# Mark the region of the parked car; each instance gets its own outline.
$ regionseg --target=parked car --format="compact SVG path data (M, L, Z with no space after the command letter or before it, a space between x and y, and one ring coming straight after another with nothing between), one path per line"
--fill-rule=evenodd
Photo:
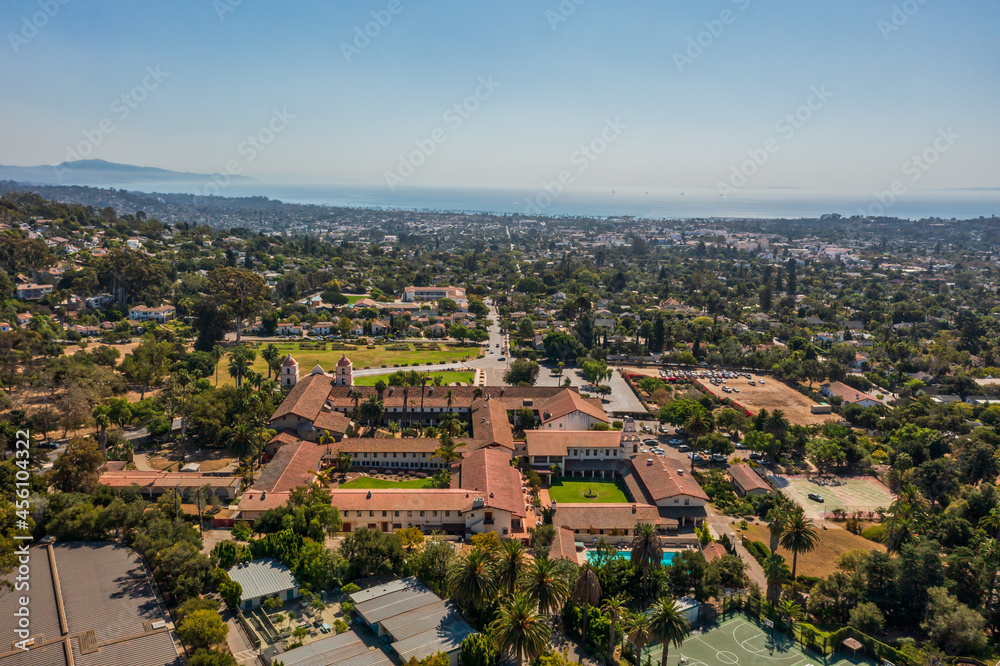
M685 452L690 451L690 446L686 444L680 444L682 445L678 446L678 451L681 452Z
M717 454L712 454L711 459L714 462L725 462L728 460L726 456L725 455L716 453Z
M822 496L817 493L809 493L808 498L813 501L822 503L824 500L823 496Z
M675 446L683 444L683 440L675 437L675 438L670 439L668 443Z
M659 443L657 440L653 439L647 439L643 441L643 443L649 446L657 447Z
M758 452L751 452L749 456L750 460L754 460L758 461L762 458L762 454Z

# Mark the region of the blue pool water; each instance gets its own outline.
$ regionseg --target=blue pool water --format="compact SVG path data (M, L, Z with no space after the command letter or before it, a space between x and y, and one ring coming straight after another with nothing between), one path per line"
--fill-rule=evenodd
M663 552L661 559L661 564L664 566L670 565L675 556L675 552ZM628 559L631 555L630 551L624 550L617 552L616 558L621 558ZM587 552L587 558L588 562L592 562L598 552L591 550Z

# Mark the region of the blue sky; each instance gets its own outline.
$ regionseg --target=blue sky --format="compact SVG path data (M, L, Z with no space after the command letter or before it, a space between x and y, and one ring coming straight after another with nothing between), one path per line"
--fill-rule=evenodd
M714 187L754 154L768 156L748 180L755 187L880 188L901 175L910 156L930 150L936 160L911 187L999 187L1000 127L995 120L1000 96L1000 4L992 0L817 0L806 2L751 0L644 1L550 0L492 2L392 0L368 2L266 2L262 0L189 0L151 1L49 0L51 17L36 17L47 0L7 0L1 12L4 40L0 47L0 117L4 122L0 164L58 164L77 146L90 157L184 171L219 172L230 166L262 180L297 179L312 182L385 184L387 172L400 175L407 186L536 186L569 170L576 188ZM366 45L354 37L373 20L376 11L386 23ZM448 110L477 92L481 94L464 117ZM956 140L936 151L935 138L949 127ZM582 158L578 148L594 141L602 153ZM782 117L798 112L805 121L779 126ZM257 146L248 148L247 137L258 136ZM358 49L345 58L344 43ZM704 46L686 53L691 40Z

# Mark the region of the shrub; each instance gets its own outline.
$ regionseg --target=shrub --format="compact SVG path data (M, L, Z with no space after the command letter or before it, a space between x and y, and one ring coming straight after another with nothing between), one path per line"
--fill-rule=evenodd
M877 525L873 525L862 531L861 536L864 538L877 543L884 543L887 531L884 525L879 524Z
M876 635L882 632L885 626L885 617L879 608L873 602L864 602L859 604L850 611L850 618L849 623L851 627L868 634Z

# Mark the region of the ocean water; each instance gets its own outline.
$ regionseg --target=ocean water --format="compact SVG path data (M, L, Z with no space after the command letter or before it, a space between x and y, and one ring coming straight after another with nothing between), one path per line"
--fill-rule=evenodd
M142 191L206 193L229 197L264 196L286 202L347 207L428 211L473 212L526 215L530 217L555 216L581 216L602 218L629 217L660 219L750 218L767 219L817 218L825 214L887 216L914 219L934 217L946 219L965 219L1000 215L1000 188L913 190L894 196L884 191L846 191L785 188L745 188L723 197L715 188L609 189L598 190L568 189L554 196L543 190L457 187L449 188L362 186L269 184L256 183L187 189L183 185L141 186ZM134 185L121 185L127 189L137 189Z

